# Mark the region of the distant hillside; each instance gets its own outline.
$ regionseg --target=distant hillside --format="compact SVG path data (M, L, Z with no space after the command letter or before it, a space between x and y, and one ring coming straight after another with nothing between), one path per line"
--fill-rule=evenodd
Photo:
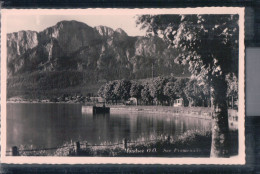
M88 86L92 86L106 81L125 78L126 79L139 79L152 77L152 68L154 76L164 75L185 76L189 76L187 68L182 65L175 64L174 59L177 53L173 48L168 48L168 46L163 40L158 37L130 37L121 29L114 30L105 26L98 26L93 28L83 23L75 21L62 21L53 26L48 28L41 32L29 31L21 31L14 33L7 34L7 53L8 75L8 96L20 95L26 92L37 92L41 91L50 92L56 89L63 89L70 88L73 92L73 88L77 89L88 90ZM96 90L90 89L94 92Z

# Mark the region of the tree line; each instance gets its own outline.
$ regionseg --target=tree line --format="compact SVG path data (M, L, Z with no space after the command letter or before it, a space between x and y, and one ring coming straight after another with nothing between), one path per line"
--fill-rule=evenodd
M125 80L126 79L110 81L100 87L98 91L98 96L104 98L108 102L116 104L120 101L124 103L132 97L137 98L137 104L146 105L173 105L174 101L179 98L182 98L184 102L184 106L195 106L208 107L211 105L210 96L210 88L207 82L192 77L190 78L176 78L171 76L169 77L157 77L153 79L135 81ZM228 85L228 89L227 97L237 97L237 79L233 76L227 76Z

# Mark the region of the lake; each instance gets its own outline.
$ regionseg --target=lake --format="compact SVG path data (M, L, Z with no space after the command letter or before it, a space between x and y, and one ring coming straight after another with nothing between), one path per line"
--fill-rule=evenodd
M74 142L80 140L86 140L91 144L99 144L105 142L109 142L113 143L122 142L123 139L126 138L132 141L147 139L162 135L166 135L177 136L188 130L192 130L196 129L205 131L210 130L211 127L210 120L201 119L182 116L174 116L170 114L133 113L112 113L108 115L99 115L85 114L81 112L81 104L77 104L29 103L7 103L7 150L13 146L28 145L32 145L35 147L41 147L48 148L60 146L67 142Z

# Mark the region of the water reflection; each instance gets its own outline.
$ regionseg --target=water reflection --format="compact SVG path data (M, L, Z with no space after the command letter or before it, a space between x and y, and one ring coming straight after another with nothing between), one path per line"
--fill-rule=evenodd
M210 129L210 121L206 120L181 116L178 117L168 114L126 113L116 113L96 115L86 114L81 114L81 105L77 104L7 104L7 147L23 145L32 145L39 147L54 147L59 146L66 142L82 140L86 140L92 144L99 144L105 141L115 143L120 142L125 138L134 141L141 138L146 139L162 135L169 135L174 136L179 135L188 130L192 130L196 129L205 131Z

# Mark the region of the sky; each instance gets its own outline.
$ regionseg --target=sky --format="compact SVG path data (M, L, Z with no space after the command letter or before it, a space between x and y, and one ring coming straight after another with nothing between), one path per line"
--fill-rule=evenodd
M136 19L134 15L122 15L124 16L116 15L112 16L112 15L107 16L105 15L9 15L7 19L7 25L6 31L7 29L7 33L18 32L16 31L24 30L41 31L51 26L53 26L58 22L64 20L76 20L80 22L86 23L88 25L92 27L101 25L109 27L113 29L121 28L130 36L141 36L145 35L145 31L141 30L137 27L136 26L135 21Z

